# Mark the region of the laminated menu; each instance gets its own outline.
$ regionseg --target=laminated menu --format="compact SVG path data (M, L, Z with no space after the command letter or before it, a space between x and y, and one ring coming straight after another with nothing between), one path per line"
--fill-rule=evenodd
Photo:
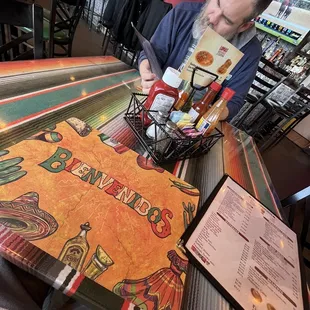
M225 176L215 190L201 212L194 220L179 242L179 246L186 252L192 263L198 267L215 286L231 303L235 309L256 310L304 310L308 309L305 287L302 277L297 237L294 232L238 184L229 177Z
M28 271L39 267L38 272L43 280L54 279L57 283L53 286L60 289L65 287L65 292L72 292L72 281L86 277L100 284L118 296L123 298L142 309L180 309L188 260L176 246L176 242L195 215L199 197L199 191L130 149L96 130L92 130L84 121L72 118L46 129L7 149L0 151L0 256L5 251L7 257L19 254L19 261L26 265ZM106 297L101 291L93 293L89 287L84 289L86 298L90 303L100 298L109 304L110 296ZM7 242L7 228L27 241L23 243L17 238L18 242ZM62 262L64 267L58 264L60 273L55 275L56 262ZM50 255L45 257L37 248ZM117 309L113 306L106 305L108 309ZM59 261L51 263L51 257ZM79 272L77 276L72 269Z
M197 46L188 60L180 75L180 78L187 81L191 81L194 68L198 67L209 72L207 72L201 70L195 72L194 83L203 86L209 85L212 81L217 80L218 84L222 84L236 65L240 61L244 54L225 39L209 27L208 27L199 41Z

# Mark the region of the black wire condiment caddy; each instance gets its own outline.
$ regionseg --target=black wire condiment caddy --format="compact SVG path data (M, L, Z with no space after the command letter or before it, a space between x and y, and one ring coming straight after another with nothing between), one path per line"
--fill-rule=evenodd
M139 142L157 164L173 162L190 158L198 157L209 152L212 147L224 136L221 131L216 128L211 134L206 137L201 136L195 137L190 137L186 135L179 129L172 134L168 133L165 123L159 123L153 115L159 111L153 110L149 110L144 107L144 104L147 98L147 95L138 93L132 93L130 103L124 117ZM195 91L199 91L207 87L196 87L194 83L194 78L198 71L203 71L214 77L214 82L219 76L199 67L194 67L191 82L192 90L188 97L187 101L192 100ZM147 127L145 123L146 115L151 120L154 125L154 131L155 135L154 139L148 137L146 133Z

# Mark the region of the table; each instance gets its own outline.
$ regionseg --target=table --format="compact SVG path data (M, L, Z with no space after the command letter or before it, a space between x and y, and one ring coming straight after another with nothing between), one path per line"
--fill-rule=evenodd
M123 118L123 114L129 103L130 96L132 91L136 91L140 83L139 73L114 57L90 57L84 58L49 59L33 61L0 63L0 150L16 143L49 126L73 116L80 118L95 128L143 154L144 150L139 145ZM167 167L175 175L197 187L201 192L200 206L205 201L221 178L226 172L256 197L272 211L281 217L280 203L257 148L252 138L228 124L223 123L220 128L226 136L216 144L207 155L194 159L178 162L174 167ZM184 297L184 309L231 309L230 305L196 269L191 267L188 272Z

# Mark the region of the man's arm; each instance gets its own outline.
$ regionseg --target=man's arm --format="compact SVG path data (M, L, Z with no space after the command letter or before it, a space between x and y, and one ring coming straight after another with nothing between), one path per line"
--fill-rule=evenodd
M238 67L238 65L232 72L232 76L230 80L223 83L223 87L228 87L236 92L235 96L229 102L220 119L229 121L235 116L236 116L243 105L246 97L256 75L257 70L259 62L261 55L260 51L255 50L255 56L251 55L245 56L246 58L242 60L242 64Z
M169 55L172 43L171 42L171 38L174 24L175 14L175 9L172 9L162 20L158 26L150 41L156 54L156 55L161 67L163 66L167 59ZM141 75L142 81L141 83L144 93L148 93L152 85L153 85L157 78L151 71L150 65L145 54L143 50L142 50L138 59L139 69Z

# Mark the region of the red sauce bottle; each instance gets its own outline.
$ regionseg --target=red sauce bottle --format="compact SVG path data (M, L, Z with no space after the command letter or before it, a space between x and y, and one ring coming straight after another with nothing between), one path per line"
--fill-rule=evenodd
M160 111L168 113L177 101L179 96L178 88L183 80L179 78L180 72L170 67L168 67L165 72L162 79L154 83L150 90L149 95L144 105L147 110L154 110L155 112L151 112L152 116L157 112L155 111ZM152 121L145 112L144 115L144 126L148 126Z
M193 104L191 110L187 113L192 117L191 122L197 123L200 119L207 111L209 109L209 105L213 102L216 96L221 89L222 87L221 85L215 82L212 82L203 98L199 101Z

